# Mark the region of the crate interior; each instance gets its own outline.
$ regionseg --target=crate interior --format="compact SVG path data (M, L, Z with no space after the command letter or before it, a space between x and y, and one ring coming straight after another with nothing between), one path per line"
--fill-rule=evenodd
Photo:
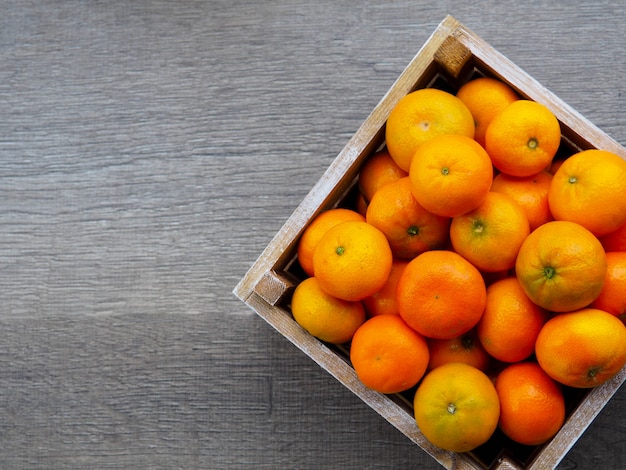
M486 469L497 467L500 457L504 456L523 467L527 467L546 444L539 446L526 446L515 443L497 430L489 441L470 453L470 457L479 466ZM435 66L429 76L422 77L415 84L414 89L432 87L444 90L454 94L458 88L467 81L480 76L490 76L501 79L492 69L472 58L458 77L450 77L442 67ZM590 147L585 140L570 129L562 125L562 141L561 146L555 158L565 158L572 154ZM347 189L341 197L336 200L332 207L345 207L355 209L358 177L354 177L349 184ZM588 395L588 391L564 387L568 417ZM298 262L294 244L291 252L288 256L284 271L298 282L306 277ZM414 412L412 404L415 387L402 393L386 396L396 403L412 417ZM339 345L325 345L349 365L349 344ZM376 150L384 145L384 132L378 132L377 137L381 142L372 142L371 148ZM290 316L290 297L288 294L279 305ZM520 90L515 90L524 98L529 98Z

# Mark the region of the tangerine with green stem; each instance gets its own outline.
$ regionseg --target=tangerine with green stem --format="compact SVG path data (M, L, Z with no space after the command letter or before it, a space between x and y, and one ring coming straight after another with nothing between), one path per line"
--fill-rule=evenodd
M454 452L468 452L487 442L496 430L500 414L499 398L493 383L485 373L470 365L458 362L453 362L438 367L427 373L416 390L414 398L414 416L419 429L430 442L443 449Z
M423 208L413 196L409 177L403 177L380 188L373 196L366 213L366 221L381 230L386 235L395 258L410 259L425 251L442 247L447 243L450 223L449 218L436 215Z
M526 294L535 303L541 307L553 312L566 312L583 308L595 300L602 290L607 269L606 254L599 240L588 230L576 223L565 221L552 221L540 226L528 235L519 250L515 265L515 272Z
M331 228L321 237L313 253L313 263L315 275L322 289L332 296L351 301L361 300L379 291L385 284L389 275L393 260L393 255L386 237L380 230L364 221L345 221Z
M523 177L535 174L547 168L558 151L561 140L560 124L555 116L545 105L530 100L520 99L508 105L493 117L486 131L485 140L485 147L495 167L502 172L512 176Z

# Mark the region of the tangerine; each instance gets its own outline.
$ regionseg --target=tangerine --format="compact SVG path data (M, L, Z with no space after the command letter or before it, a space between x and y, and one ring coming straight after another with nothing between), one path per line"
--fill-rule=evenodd
M320 238L313 255L313 261L315 276L318 280L321 288L332 296L345 300L361 300L379 291L386 282L392 265L393 257L389 244L384 234L378 229L366 222L360 221L345 221L331 228Z
M426 88L414 91L401 98L392 109L386 123L385 137L388 150L390 154L399 167L408 172L415 152L423 143L438 135L447 134L461 134L470 138L474 138L474 122L471 112L461 100L452 94L435 88Z
M298 242L297 251L298 262L308 276L314 276L313 261L313 253L317 244L326 231L332 227L342 222L350 220L359 221L365 221L365 217L357 212L346 208L336 208L322 212L315 217L303 232Z
M519 251L515 266L516 274L525 292L532 301L541 307L554 312L564 312L576 310L588 305L596 299L601 292L606 274L606 254L598 239L589 231L580 225L573 222L563 221L551 221L535 229L524 241Z
M398 307L400 315L410 327L426 337L442 339L449 339L466 333L476 325L482 315L486 302L486 289L484 281L479 271L459 254L448 250L433 250L422 253L408 263L399 280L397 289Z
M560 386L553 379L549 377L537 363L528 361L511 364L501 371L496 378L495 387L499 397L500 405L499 426L503 433L516 442L525 445L534 446L544 443L553 437L563 425L565 417L565 399Z
M508 105L493 117L486 131L485 140L485 148L490 156L495 167L502 172L514 176L523 177L535 174L547 168L556 154L561 142L560 124L555 116L545 105L529 100L520 99Z
M591 308L584 308L577 311L559 314L547 321L538 335L535 347L537 361L544 371L555 380L567 386L578 388L591 388L602 384L614 377L622 368L626 362L626 326L616 317L604 311Z
M566 159L554 175L549 191L548 197L550 210L556 220L566 220L578 223L588 229L597 236L605 235L616 230L626 222L626 161L614 153L595 149L578 152Z
M378 392L388 394L401 392L415 386L425 373L429 359L429 352L425 339L409 327L399 316L391 315L379 315L368 320L359 327L353 336L350 348L350 359L360 381L368 387Z
M476 208L484 201L492 183L493 175L493 169L489 156L485 151L474 139L461 135L447 134L432 138L417 150L412 161L409 172L413 194L419 203L428 211L444 217L453 217L461 215Z
M490 191L480 206L473 210L464 214L453 218L450 227L450 239L454 250L483 272L498 272L513 268L520 247L530 232L528 219L523 209L511 198L504 194Z
M331 296L321 289L316 277L308 277L298 284L294 291L291 302L291 309L295 321L313 336L328 343L339 344L349 342L357 329L366 320L364 306L359 302L346 301Z
M446 450L456 452L467 452L487 442L497 428L500 412L499 399L495 388L491 380L485 373L474 367L464 363L454 362L438 367L427 373L418 387L414 397L414 414L417 425L426 438L435 445Z
M384 233L388 240L394 256L399 258L410 259L425 251L443 247L448 239L450 219L430 213L420 205L412 194L410 180L408 176L389 183L382 187L376 192L371 200L366 213L366 221L379 229Z
M512 276L496 281L487 287L487 297L485 310L477 326L478 339L486 351L493 357L498 360L509 363L518 362L526 359L534 353L535 341L543 325L548 320L548 312L532 302L525 293L516 277Z

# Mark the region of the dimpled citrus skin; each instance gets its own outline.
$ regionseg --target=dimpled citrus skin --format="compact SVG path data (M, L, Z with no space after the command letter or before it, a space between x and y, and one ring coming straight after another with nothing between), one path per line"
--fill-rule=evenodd
M307 226L299 240L297 249L298 261L305 272L310 276L314 276L313 261L313 254L318 242L326 231L332 227L342 222L350 220L361 221L365 221L365 217L357 212L353 210L345 208L335 208L323 212L316 216L311 223Z
M553 176L548 195L549 206L555 220L566 220L578 223L588 229L597 236L603 236L616 230L626 223L626 161L615 154L607 151L593 149L580 152L567 158Z
M358 183L360 192L368 203L379 188L390 182L395 181L403 177L408 176L408 172L401 169L395 162L390 155L387 149L382 149L369 157L360 169Z
M312 335L323 341L335 344L345 343L350 341L356 330L366 320L364 306L359 302L355 302L338 299L327 294L321 289L315 277L309 277L301 282L296 288L292 297L291 308L295 320Z
M507 270L514 266L519 249L523 242L530 232L528 218L523 209L511 198L505 194L489 191L483 203L475 209L458 217L453 218L450 228L450 237L454 250L483 272L495 272Z
M591 307L606 311L611 314L619 318L624 322L626 319L626 251L606 252L607 266L607 272L603 288L600 294L591 305Z
M482 345L490 355L501 361L510 363L525 360L534 353L535 341L542 327L548 319L548 312L532 302L524 292L516 276L510 276L494 282L487 287L487 301L485 310L477 326L478 337Z
M313 263L315 275L319 282L321 288L329 294L344 300L361 300L379 291L387 281L393 261L393 255L385 235L378 229L364 221L345 221L329 229L318 242L313 255Z
M512 176L523 177L533 175L546 168L555 156L561 141L560 125L557 119L547 107L539 103L528 100L517 100L508 105L493 117L486 131L485 142L485 148L496 168L502 172Z
M464 102L473 115L475 123L475 140L483 146L485 145L485 136L487 127L495 115L510 103L520 98L514 90L502 81L489 77L479 77L464 84L458 91L456 96Z
M565 417L565 401L561 387L551 378L544 371L535 361L512 363L498 374L495 385L500 401L500 412L499 427L508 437L517 442L525 445L534 446L544 443L553 437L563 425Z
M431 250L421 254L409 262L399 280L397 290L398 306L401 317L414 329L426 337L438 339L449 339L467 332L477 324L484 310L486 302L486 288L480 272L470 263L457 253L446 250Z
M408 94L398 101L388 117L385 130L387 149L400 168L408 172L415 151L425 142L436 136L446 134L461 134L473 139L475 130L472 114L463 102L455 96L447 92L432 88L426 88L417 90Z
M380 188L374 195L367 209L366 216L366 221L379 229L384 233L388 240L394 256L403 259L410 259L427 250L444 247L448 240L450 218L435 215L423 208L412 195L410 178L408 176L387 184Z
M372 295L363 299L362 302L368 316L371 317L379 315L399 315L396 292L399 279L409 261L401 259L393 259L391 270L385 285L381 289Z
M607 269L606 254L599 240L590 232L579 224L566 221L552 221L540 226L525 239L519 251L515 266L515 272L525 292L533 302L545 309L555 312L564 312L576 310L586 306L596 299L602 289Z
M543 224L553 220L548 201L548 193L553 175L544 170L538 173L527 177L513 177L500 172L495 176L491 187L491 191L505 194L511 197L526 213L531 231Z
M591 308L584 308L574 312L562 313L551 318L543 327L538 336L535 347L537 360L544 371L555 380L567 386L578 388L591 388L602 384L614 377L623 367L626 362L626 326L616 317L604 311Z
M444 217L455 217L475 209L484 201L491 187L493 176L493 168L487 152L473 139L460 135L447 134L435 137L424 144L416 151L409 170L409 175L412 185L412 192L419 203L428 211Z
M360 381L368 387L381 393L398 393L415 386L425 373L429 360L429 350L425 339L407 325L398 315L378 315L368 320L358 328L354 335L350 348L350 359Z
M493 383L487 375L478 369L467 364L457 362L443 365L427 373L418 387L414 397L414 413L416 422L420 430L429 441L440 448L455 452L467 452L485 443L493 434L497 427L500 413L499 399Z

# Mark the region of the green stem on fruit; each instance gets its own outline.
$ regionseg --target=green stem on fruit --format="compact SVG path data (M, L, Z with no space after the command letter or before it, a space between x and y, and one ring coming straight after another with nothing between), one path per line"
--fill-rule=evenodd
M482 221L478 219L474 219L472 223L472 228L473 232L478 234L482 233L484 229L484 225Z
M600 367L592 367L594 368L590 368L587 375L589 380L591 381L594 380L595 376L602 371Z
M470 336L472 335L464 335L461 340L463 347L467 350L471 350L473 346L474 342L472 337Z

